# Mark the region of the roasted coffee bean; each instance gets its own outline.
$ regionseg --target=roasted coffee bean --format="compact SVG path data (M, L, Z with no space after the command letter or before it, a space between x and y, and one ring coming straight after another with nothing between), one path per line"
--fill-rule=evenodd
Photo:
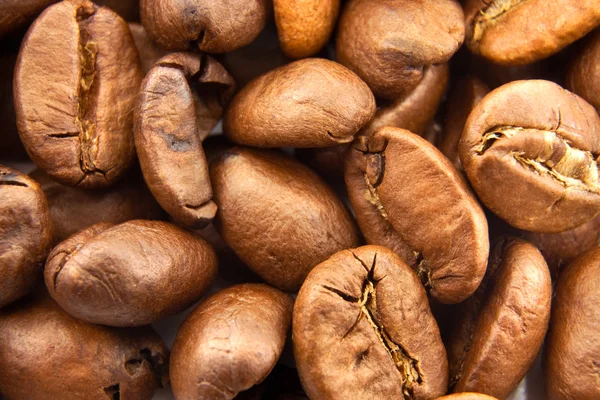
M187 53L174 53L163 58L154 66L143 81L135 112L135 144L145 181L159 203L177 222L190 227L202 227L211 221L216 212L216 206L213 200L207 164L201 142L219 120L225 106L233 94L235 84L225 69L211 57Z
M450 390L458 392L478 392L504 399L514 390L530 368L543 342L548 325L552 292L551 280L547 265L539 251L532 245L523 241L511 239L497 242L492 251L486 276L474 296L457 306L455 324L447 339L448 356L450 371Z
M65 185L87 188L107 186L118 180L134 160L134 152L132 128L134 100L140 85L142 74L136 48L126 23L116 14L107 8L98 7L88 0L65 0L46 9L32 25L23 41L15 70L14 93L18 127L23 143L34 162L54 179Z
M51 295L64 310L75 317L88 322L116 326L141 326L180 311L197 301L215 277L217 270L216 255L210 245L203 240L169 223L158 221L133 220L119 225L104 223L93 225L72 236L55 247L48 257L44 274L46 285Z
M170 53L167 50L163 49L150 39L143 25L136 23L129 23L128 25L136 46L140 58L142 70L145 76L160 59Z
M274 14L281 46L285 54L292 58L301 58L313 56L317 53L327 44L335 25L338 16L340 4L340 0L274 0Z
M8 34L26 26L30 22L41 12L47 7L53 3L55 3L59 0L3 0L0 4L0 14L2 18L0 22L0 38Z
M345 206L332 190L310 169L296 161L278 152L237 147L222 152L209 166L218 210L216 224L222 237L248 266L269 283L284 290L297 290L313 267L338 251L358 245L359 241L357 229Z
M313 269L302 286L294 305L293 328L294 353L301 381L309 397L316 399L431 399L445 394L448 374L446 354L437 325L430 311L426 293L414 272L393 252L381 246L366 246L355 249L341 251Z
M276 69L258 78L247 85L235 96L224 117L224 131L228 138L235 143L258 147L325 147L352 141L355 134L375 115L375 100L369 88L351 71L339 64L325 59L303 59Z
M528 64L551 55L583 36L600 24L600 0L582 0L574 2L570 0L554 0L550 2L542 0L466 0L464 7L466 22L466 43L471 51L485 57L498 64L511 65Z
M532 80L514 82L503 86L490 93L477 105L468 118L459 147L460 160L475 191L488 208L511 225L523 230L548 233L569 230L588 222L600 212L600 185L598 167L596 160L600 154L600 118L593 107L577 96L548 81Z
M347 154L345 177L349 195L360 228L368 243L386 246L396 252L404 262L414 269L434 298L444 303L457 303L469 297L477 288L485 272L489 249L487 224L484 213L455 167L431 144L422 138L405 130L394 128L382 128L370 137L359 137Z
M440 397L436 400L498 400L495 398L484 394L476 393L471 393L467 392L465 393L458 393Z
M253 284L244 284L225 289L203 301L188 317L180 327L173 348L171 360L171 376L173 392L177 399L222 400L233 399L239 392L244 391L263 381L271 371L280 357L291 322L293 301L291 297L278 290L265 285Z
M460 162L458 148L465 124L473 108L488 94L490 90L485 83L475 76L471 75L463 78L456 83L449 96L446 107L445 121L443 131L443 138L439 147L440 151L462 171L462 166Z
M54 239L54 243L60 242L79 231L87 227L100 222L107 222L116 224L135 219L162 219L163 213L158 204L139 176L128 176L110 188L87 190L75 188L62 185L54 181L40 169L31 172L30 177L38 183L46 196L52 220Z
M264 27L266 22L270 6L266 0L188 0L184 1L176 0L140 0L141 20L151 38L161 46L171 50L185 51L196 48L203 52L216 53L229 52L252 42Z
M41 269L52 244L52 223L46 199L38 184L24 174L4 166L0 165L0 277L0 308L31 292L41 280Z
M116 400L120 399L151 400L156 388L168 382L168 350L160 337L149 327L130 329L109 328L80 321L68 315L45 293L40 293L34 298L23 300L0 311L0 392L10 400L83 399L96 400Z
M447 62L462 44L464 37L464 16L459 3L454 0L423 0L416 2L409 0L350 0L345 6L340 17L336 43L336 55L341 63L357 73L369 86L376 96L392 100L408 95L422 80L429 66Z
M600 398L600 383L598 379L600 367L600 337L597 330L600 325L600 293L597 289L600 285L600 248L595 247L571 263L560 275L553 304L549 333L547 338L545 356L545 367L547 391L549 400L579 400Z
M585 46L576 56L569 67L566 79L566 87L583 98L591 104L598 110L600 110L600 29L598 29L586 39Z

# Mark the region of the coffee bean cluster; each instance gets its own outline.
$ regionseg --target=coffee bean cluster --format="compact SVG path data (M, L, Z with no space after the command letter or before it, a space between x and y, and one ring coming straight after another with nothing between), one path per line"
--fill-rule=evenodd
M0 0L0 400L76 400L225 399L258 400L474 400L515 399L600 400L600 27L600 0L40 0ZM177 332L172 344L164 328Z

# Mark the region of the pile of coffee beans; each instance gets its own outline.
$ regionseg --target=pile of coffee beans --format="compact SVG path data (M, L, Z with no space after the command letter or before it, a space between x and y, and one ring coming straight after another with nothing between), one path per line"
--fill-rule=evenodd
M600 400L600 0L95 0L0 0L0 399L5 400L227 400L434 400Z

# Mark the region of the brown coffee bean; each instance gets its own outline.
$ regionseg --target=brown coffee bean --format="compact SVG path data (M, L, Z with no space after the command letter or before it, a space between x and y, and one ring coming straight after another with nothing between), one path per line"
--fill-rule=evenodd
M493 247L486 276L474 296L459 306L456 312L455 326L448 336L447 345L450 370L450 389L457 392L478 392L504 399L514 390L530 368L543 342L549 321L552 290L551 280L547 265L539 251L529 243L519 240L502 240Z
M220 118L224 108L235 90L235 84L229 75L220 64L210 57L186 53L174 53L163 58L154 66L143 81L135 112L135 144L145 181L159 203L177 222L190 227L201 227L209 223L216 213L216 206L213 201L207 164L201 142L202 138L207 135Z
M52 244L52 223L46 199L38 184L24 174L4 166L0 165L0 277L0 308L31 292L41 280L41 269Z
M107 222L116 224L135 219L161 219L163 213L158 204L139 176L128 176L111 187L103 189L88 190L73 188L59 184L51 179L42 170L36 169L29 176L38 183L46 196L52 221L54 236L54 243L59 243L79 231L87 227L100 222Z
M462 44L464 37L464 16L459 3L453 0L424 0L417 2L409 0L384 0L380 1L362 0L351 0L345 6L340 18L336 42L336 55L341 63L357 73L369 86L377 97L393 100L407 95L419 84L429 66L447 62Z
M396 252L404 262L414 269L434 298L444 303L457 303L469 297L477 288L485 272L489 248L487 225L484 213L457 170L433 145L416 135L398 128L382 128L370 137L359 137L347 154L345 177L349 195L360 228L368 243L386 246Z
M151 38L161 46L171 50L184 51L196 48L203 52L216 53L222 53L231 51L246 45L253 41L264 27L266 22L270 6L266 0L187 0L183 2L179 0L140 0L141 20Z
M150 39L143 25L136 23L129 23L128 25L140 57L142 72L146 75L158 61L169 53L168 51L160 47Z
M179 399L232 400L239 392L244 391L263 381L271 371L280 357L291 322L293 301L288 295L266 285L252 284L245 284L224 289L202 302L188 317L179 329L173 348L171 363L171 377L174 396Z
M0 38L19 29L24 27L36 17L41 12L47 7L53 3L55 3L59 0L3 0L0 4L0 14L2 18L0 22Z
M258 78L243 88L234 98L224 117L224 131L228 138L235 143L257 147L325 147L352 141L355 135L375 114L375 100L367 85L352 72L341 65L325 59L303 59L276 69Z
M498 400L494 397L492 397L484 394L476 393L471 393L468 392L464 393L458 393L440 397L436 400Z
M107 186L115 182L133 162L134 154L132 129L134 100L142 78L137 52L127 25L118 15L106 8L96 6L90 1L66 0L48 8L32 25L23 41L15 70L14 89L18 128L25 147L35 163L54 179L65 185L87 188Z
M327 44L336 23L339 11L340 0L274 0L274 14L281 46L285 54L292 58L301 58L313 56L317 53Z
M281 289L293 291L299 288L310 270L336 252L346 248L358 246L359 241L357 229L345 206L332 190L311 170L298 162L277 152L238 147L223 152L209 165L215 196L215 200L218 205L217 226L222 237L248 266L269 283Z
M600 248L594 247L567 266L559 278L552 306L552 314L549 333L547 338L545 356L545 368L547 392L549 400L579 400L600 398L600 383L598 379L600 368L600 337L597 330L600 325L600 293L597 289L600 285Z
M597 29L594 33L589 35L585 42L585 45L570 64L566 78L566 87L583 98L591 104L598 110L600 110L600 29Z
M89 322L117 326L141 326L180 311L197 301L215 277L217 270L216 255L210 245L203 240L169 223L158 221L133 220L117 225L102 223L93 225L72 236L54 248L48 257L44 274L46 285L51 295L64 310L75 317Z
M437 325L430 311L426 293L415 273L390 250L379 246L365 246L356 249L340 251L313 269L299 292L294 308L293 325L294 353L301 381L309 397L317 399L430 399L443 395L446 391L448 373L446 355Z
M600 0L581 0L574 3L570 0L555 0L550 2L542 0L467 0L464 5L466 24L466 42L470 50L499 64L510 65L527 64L548 57L586 34L600 24Z
M22 301L0 311L0 393L10 400L84 399L95 400L116 400L121 399L150 400L157 386L161 386L168 381L168 351L162 340L151 328L119 329L90 324L71 317L56 305L46 293L39 293L35 298Z
M510 83L494 90L478 104L468 118L459 147L460 159L471 184L482 201L492 211L511 225L520 229L537 232L559 232L572 229L589 221L600 212L600 184L596 160L600 152L600 118L593 107L577 96L548 81L533 80Z
M580 255L593 247L600 245L600 215L589 222L571 230L558 233L546 233L522 232L523 237L538 247L545 259L549 267L553 278L556 278L563 267Z
M460 170L462 170L462 166L460 162L458 148L465 124L473 108L488 94L490 90L485 83L475 76L469 75L457 81L449 96L446 106L445 121L443 131L443 138L439 147L440 151Z

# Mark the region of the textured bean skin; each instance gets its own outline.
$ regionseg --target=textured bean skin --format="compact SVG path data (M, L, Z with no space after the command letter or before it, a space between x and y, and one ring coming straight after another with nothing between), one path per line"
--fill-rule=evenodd
M309 271L316 265L341 249L358 246L359 239L355 224L344 205L332 190L310 169L288 157L277 152L236 147L223 152L210 163L211 179L218 208L216 225L223 239L250 268L269 283L281 289L293 291L299 288Z
M294 353L302 385L311 399L432 399L446 393L447 373L447 359L436 322L431 313L426 293L415 273L390 250L379 246L365 246L356 249L340 251L313 269L299 292L294 308L293 326Z
M548 81L538 80L511 82L491 92L477 105L468 118L459 146L460 159L470 182L480 199L490 210L514 227L529 231L547 233L560 232L575 228L593 219L600 211L600 184L598 167L595 161L600 153L600 118L593 107L577 96Z
M6 0L0 3L0 13L3 17L0 26L0 37L4 36L22 27L23 27L47 7L53 3L55 3L59 0Z
M66 313L45 293L39 293L33 298L29 298L0 311L0 393L12 400L84 399L96 400L119 399L150 400L156 388L168 382L168 350L160 337L150 328L119 329L90 324L73 318Z
M600 248L595 247L582 255L565 268L559 278L554 299L549 333L546 341L545 363L546 385L549 400L567 399L572 400L594 399L600 397L600 384L598 380L598 363L600 352L600 338L597 333L600 322L600 296L598 290L600 283Z
M37 183L25 175L15 170L0 165L0 277L0 308L31 292L40 281L41 275L41 269L52 244L52 222L46 198L44 194Z
M548 267L539 251L531 244L517 239L500 241L493 249L486 277L474 295L459 306L454 327L449 336L447 345L450 370L450 389L457 392L478 392L504 399L514 390L530 368L544 340L550 316L550 306L552 294L552 286Z
M242 284L225 289L204 300L188 317L182 325L175 340L171 361L171 378L174 395L177 399L220 400L233 399L239 392L244 391L263 381L272 370L281 354L291 322L293 301L288 295L266 285L256 284Z
M14 84L14 97L19 133L27 151L36 165L62 184L87 188L109 186L118 180L133 162L135 156L132 133L134 100L143 77L136 48L126 23L116 14L107 8L95 6L91 1L68 0L58 3L46 9L32 25L22 43L15 69Z
M367 85L352 72L341 65L325 59L304 59L289 64L266 73L245 86L234 98L224 117L224 131L228 138L235 143L257 147L325 147L352 141L355 135L375 114L375 100Z
M54 248L48 258L45 270L45 282L50 293L60 306L75 317L89 322L117 326L138 326L147 324L182 310L198 299L215 277L217 270L216 254L210 245L203 240L174 225L160 221L133 220L119 225L100 223L89 227L72 236Z
M436 400L497 400L496 398L483 394L477 393L468 392L464 393L458 393L440 397Z
M570 65L568 71L565 84L566 88L580 96L594 106L597 110L600 109L600 29L598 29L585 39L585 45L581 51L575 56Z
M434 298L445 303L457 303L469 297L476 289L484 275L489 251L488 230L486 218L481 208L456 169L435 147L422 138L405 130L386 127L379 130L370 137L359 137L346 155L345 178L349 196L360 228L368 243L386 246L394 251L417 272Z

